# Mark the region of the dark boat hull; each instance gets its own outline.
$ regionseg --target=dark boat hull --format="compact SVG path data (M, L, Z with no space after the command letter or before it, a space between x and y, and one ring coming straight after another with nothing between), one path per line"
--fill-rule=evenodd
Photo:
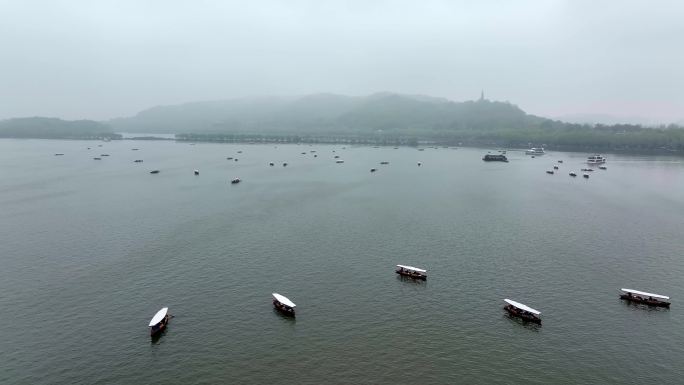
M511 309L507 307L503 307L505 308L503 309L507 311L509 315L522 319L524 321L534 323L541 325L541 319L531 314L525 314L515 309Z
M649 306L660 307L665 307L670 308L670 302L655 300L650 300L646 298L638 298L634 296L629 296L624 294L620 295L620 299L625 300L632 303L644 304Z
M161 334L166 328L169 320L169 316L167 315L160 323L150 328L150 335L151 337L155 337Z
M275 309L279 311L281 314L292 317L295 317L295 311L294 309L284 305L279 302L275 300L273 300L273 304Z
M394 271L398 274L402 276L411 278L415 279L426 280L427 277L424 275L414 274L406 272L398 271Z

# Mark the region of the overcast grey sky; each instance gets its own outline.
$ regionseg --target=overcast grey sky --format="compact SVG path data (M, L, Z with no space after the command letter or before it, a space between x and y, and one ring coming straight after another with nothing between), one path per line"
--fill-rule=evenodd
M530 113L547 116L583 113L602 113L620 116L641 116L660 121L684 120L684 1L588 1L568 0L510 1L376 1L268 0L224 1L126 0L106 1L0 0L0 118L31 116L102 119L131 115L154 105L261 95L296 95L321 92L361 95L382 91L440 96L458 101L475 99L483 88L490 99L511 101Z

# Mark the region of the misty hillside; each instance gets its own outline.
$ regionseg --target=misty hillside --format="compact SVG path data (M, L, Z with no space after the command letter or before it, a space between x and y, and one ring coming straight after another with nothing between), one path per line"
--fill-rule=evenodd
M116 138L120 136L113 133L111 127L103 123L87 120L68 121L56 118L34 117L28 118L16 118L0 121L0 137L7 138L30 138L53 139L92 139L108 137L111 138Z
M323 133L340 134L353 133L358 134L382 132L408 133L435 132L470 129L521 128L538 123L544 119L530 116L513 104L485 100L457 103L445 99L420 96L381 93L363 97L353 97L329 94L318 94L295 98L256 98L188 103L179 105L155 107L141 112L134 117L114 119L109 122L117 132L172 133L256 133L271 134L276 133L319 134Z

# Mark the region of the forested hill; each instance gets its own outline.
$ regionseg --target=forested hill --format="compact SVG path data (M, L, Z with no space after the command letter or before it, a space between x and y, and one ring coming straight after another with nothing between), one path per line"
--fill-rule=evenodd
M105 124L99 122L87 120L67 121L56 118L34 117L29 118L17 118L0 121L0 138L29 138L52 139L96 139L109 138L111 139L120 138L120 135L113 133L111 127Z
M318 94L295 98L259 98L190 103L181 105L156 107L143 111L131 118L114 119L109 123L119 132L219 133L279 133L314 134L327 133L344 134L348 133L371 134L381 130L392 133L423 133L427 131L444 131L464 129L507 128L521 128L541 119L527 115L517 107L508 103L484 101L458 103L439 98L383 93L364 97L355 97L327 94Z
M604 149L625 150L659 150L684 152L684 129L675 126L656 128L647 128L636 125L594 125L565 123L528 114L513 104L482 99L477 101L455 102L446 99L423 96L380 93L362 97L353 97L329 94L318 94L295 98L250 98L221 101L200 102L151 108L129 118L112 119L109 123L118 132L172 133L181 134L178 138L190 140L241 141L343 141L372 143L404 144L428 141L445 144L513 146L544 145L552 148L594 150Z

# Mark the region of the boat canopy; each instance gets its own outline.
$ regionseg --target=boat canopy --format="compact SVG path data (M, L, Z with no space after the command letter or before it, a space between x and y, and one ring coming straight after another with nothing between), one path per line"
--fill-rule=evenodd
M151 320L149 324L150 327L154 326L160 323L164 318L167 314L168 310L168 307L164 307L157 312Z
M424 273L428 272L426 270L411 266L403 265L397 265L397 267L402 268L408 270L414 271L420 273Z
M530 312L531 313L537 315L541 314L541 312L537 310L527 306L521 303L508 299L504 299L505 302L519 309Z
M284 305L288 306L292 308L296 307L296 305L286 297L277 293L272 293L273 297L279 302Z
M670 297L662 295L651 293L630 289L622 288L621 291L634 294L643 296L656 298L668 300Z

